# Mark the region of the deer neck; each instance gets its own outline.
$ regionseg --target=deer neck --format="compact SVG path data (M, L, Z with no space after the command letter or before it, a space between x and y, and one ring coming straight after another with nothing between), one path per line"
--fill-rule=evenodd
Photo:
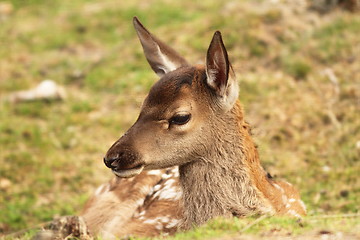
M258 177L260 175L266 178L266 174L260 164L257 151L250 137L248 126L244 121L240 104L238 102L232 110L230 119L226 119L226 123L230 121L223 133L217 128L216 132L221 134L221 137L214 137L215 141L210 149L200 155L193 161L180 167L180 181L182 185L184 193L183 197L184 207L184 227L191 227L192 224L199 225L217 216L229 216L233 215L240 216L249 215L250 213L259 212L264 213L273 211L271 204L266 198L263 192L267 187L262 185L271 184L263 179Z
M293 208L302 215L305 215L305 207L301 204L300 196L295 188L287 182L270 178L261 165L257 149L251 137L250 131L250 127L243 119L243 113L239 101L234 109L236 117L238 115L238 128L242 137L243 141L242 147L243 159L241 160L244 165L252 184L256 189L266 205L270 205L271 210L266 212L276 212L280 214L285 214ZM298 207L290 203L295 200L299 200L300 202Z

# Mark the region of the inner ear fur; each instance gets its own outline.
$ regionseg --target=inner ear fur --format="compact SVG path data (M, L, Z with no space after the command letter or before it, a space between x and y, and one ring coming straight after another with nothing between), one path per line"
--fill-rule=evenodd
M151 67L157 75L161 77L165 74L174 70L180 67L188 65L187 61L182 57L172 48L166 44L161 41L149 32L142 24L137 17L134 17L133 20L134 27L137 33L139 39L143 48L145 56Z
M238 84L235 77L235 74L229 61L228 54L222 39L221 33L218 31L216 31L213 37L207 52L206 61L206 66L207 82L208 86L214 90L217 96L219 104L224 110L228 110L232 108L238 97L238 93L239 89Z

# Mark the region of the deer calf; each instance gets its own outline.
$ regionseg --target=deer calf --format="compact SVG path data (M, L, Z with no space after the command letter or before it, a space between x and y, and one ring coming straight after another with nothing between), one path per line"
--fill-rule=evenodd
M191 65L170 47L159 40L146 29L135 16L133 22L147 59L151 67L160 78L151 89L143 104L139 117L132 127L118 140L113 144L106 154L104 162L116 176L112 181L100 187L86 205L83 215L91 231L106 238L134 235L139 236L154 236L160 234L171 234L180 229L188 229L194 225L200 225L217 216L245 216L256 213L265 214L283 214L298 217L306 214L305 207L296 189L290 184L284 181L278 181L270 178L261 166L257 150L250 136L249 125L245 122L242 108L238 100L238 86L220 32L215 32L207 52L205 65Z

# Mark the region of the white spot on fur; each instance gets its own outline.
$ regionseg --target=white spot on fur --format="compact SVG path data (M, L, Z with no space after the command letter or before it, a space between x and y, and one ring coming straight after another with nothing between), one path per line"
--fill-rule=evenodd
M161 217L157 217L153 219L148 219L143 222L145 224L155 225L156 229L160 230L162 229L164 224L168 224L170 220L168 216L165 216Z
M142 206L144 204L144 200L146 199L142 198L140 200L139 198L136 202L136 206Z
M133 217L136 218L137 218L141 219L145 214L145 210L144 210L140 212L136 212Z
M162 179L167 179L173 176L172 174L167 174L165 173L161 175Z
M159 170L151 170L146 173L149 175L153 175L157 176L161 174L161 171Z
M179 169L177 165L175 168L174 166L171 170L171 174L172 173L174 178L180 177L179 176Z
M171 186L174 182L175 184L175 179L170 179L168 180L163 184Z
M158 184L154 186L153 190L156 191L160 190L160 189L162 185Z
M302 218L301 217L295 210L291 209L290 211L289 209L287 213L298 218Z
M297 200L293 198L290 198L288 201L291 203L295 202Z
M177 186L173 186L173 185L176 181L176 180L172 178L167 180L163 183L161 185L159 184L154 187L154 191L158 191L154 194L154 198L159 196L159 200L167 199L168 200L179 200L182 194L182 193L179 187Z
M177 226L180 222L180 220L178 219L173 219L169 221L169 223L164 227L167 228L172 228Z
M156 217L155 219L148 219L143 222L146 224L154 224L158 221Z
M160 191L159 192L159 200L167 199L169 200L173 200L175 201L180 199L182 195L182 193L178 187L166 187Z
M170 220L168 216L166 216L161 218L160 217L160 221L164 223L168 223Z

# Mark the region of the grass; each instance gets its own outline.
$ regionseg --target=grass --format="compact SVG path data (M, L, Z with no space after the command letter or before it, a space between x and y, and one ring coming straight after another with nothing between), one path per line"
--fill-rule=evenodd
M260 1L221 2L206 0L196 3L187 0L174 3L168 1L154 0L149 3L138 1L125 2L84 0L64 1L46 1L40 0L24 1L10 0L13 10L8 13L0 13L0 44L0 75L0 212L0 234L18 231L50 220L55 216L77 214L96 186L112 177L100 161L107 149L136 119L142 100L156 79L143 56L141 47L132 28L131 17L136 15L158 36L172 45L193 63L203 59L213 32L218 29L222 31L230 58L240 81L240 99L245 107L248 121L254 126L254 137L258 145L263 163L268 171L295 184L300 190L311 215L300 224L294 220L279 218L266 218L245 232L256 237L276 232L296 235L322 229L356 232L359 218L333 218L316 220L315 218L327 214L343 214L358 213L360 204L360 181L358 175L360 171L360 85L359 43L360 15L339 11L323 15L303 9L292 13L290 5L285 7ZM34 102L13 104L3 100L10 92L31 88L44 79L52 79L66 88L68 95L66 101ZM240 219L218 219L202 227L187 233L179 233L173 239L200 239L206 237L219 237L238 233L256 218ZM333 84L323 71L330 68L338 82Z

